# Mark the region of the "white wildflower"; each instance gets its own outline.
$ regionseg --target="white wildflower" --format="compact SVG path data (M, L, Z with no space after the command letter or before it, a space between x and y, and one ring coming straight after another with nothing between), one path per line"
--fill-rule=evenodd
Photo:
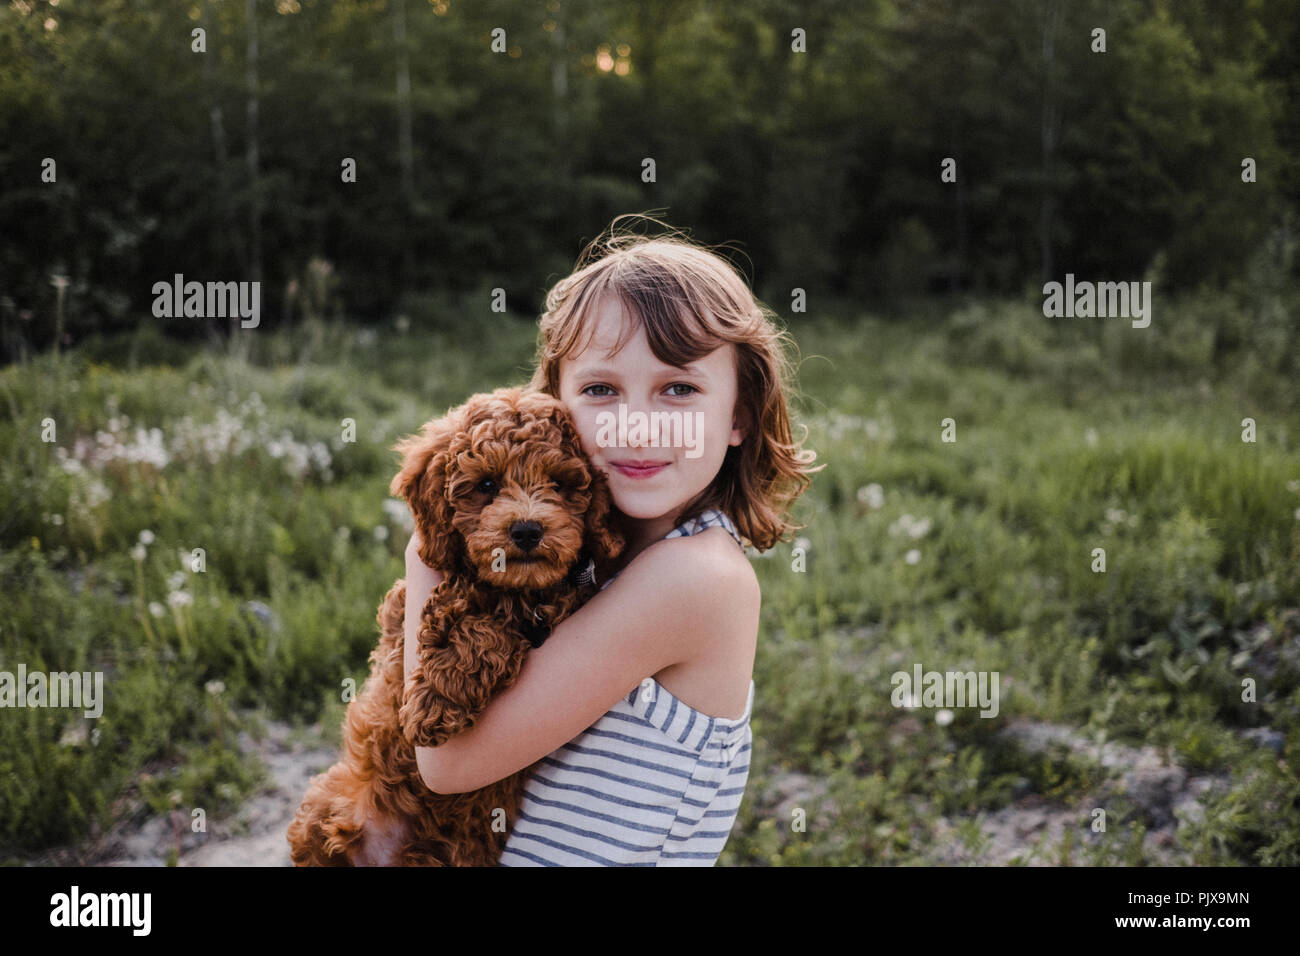
M883 505L883 490L880 484L876 483L872 483L862 488L859 488L856 494L858 502L867 506L874 510L881 508Z
M76 721L67 729L63 733L59 741L59 746L68 746L73 747L85 745L89 737L88 730L84 721Z
M109 500L112 494L103 482L92 477L87 483L84 490L85 495L84 504L86 508L92 509Z
M930 519L925 517L917 518L909 513L905 513L889 526L888 532L892 537L901 534L905 534L914 539L924 536L930 529L932 525Z

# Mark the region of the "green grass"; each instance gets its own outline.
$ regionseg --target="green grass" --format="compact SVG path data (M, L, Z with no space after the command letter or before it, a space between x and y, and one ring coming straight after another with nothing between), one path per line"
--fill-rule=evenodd
M1013 717L1068 725L1091 737L1160 748L1192 774L1226 774L1229 784L1178 830L1177 858L1195 864L1300 864L1300 679L1300 412L1288 350L1251 351L1249 316L1235 318L1241 348L1217 354L1211 318L1224 303L1196 298L1165 310L1148 331L1107 320L1050 327L1033 305L998 302L918 309L911 323L845 314L790 323L803 355L797 414L826 467L797 508L807 570L795 572L792 542L753 560L763 587L750 784L723 864L919 864L937 858L936 818L951 817L966 848L979 849L978 818L1029 794L1079 812L1070 845L1038 851L1049 862L1148 864L1138 809L1114 799L1106 834L1089 834L1088 796L1115 773L1075 752L1028 753L997 733ZM256 332L246 358L178 346L149 330L0 372L0 670L104 670L107 705L96 722L54 708L0 710L0 845L15 853L78 840L112 823L124 793L138 793L157 811L176 805L224 814L257 786L260 770L239 758L233 736L268 719L338 722L343 681L364 679L378 601L402 571L403 515L383 507L395 465L392 442L471 393L526 379L536 327L500 317L472 334L305 324L289 333ZM889 675L919 662L927 670L997 670L1001 678L1000 716L987 720L964 708L941 726L930 709L895 709ZM803 803L805 828L776 813L778 784L797 772L821 784ZM72 456L78 440L118 452L73 474L55 449ZM170 458L156 462L135 429L160 428ZM1240 737L1254 726L1283 735L1281 755ZM1240 440L1245 417L1256 420L1257 442ZM41 441L43 420L53 419L57 441ZM1096 548L1105 549L1106 573L1093 572ZM956 442L942 441L945 418L955 422Z

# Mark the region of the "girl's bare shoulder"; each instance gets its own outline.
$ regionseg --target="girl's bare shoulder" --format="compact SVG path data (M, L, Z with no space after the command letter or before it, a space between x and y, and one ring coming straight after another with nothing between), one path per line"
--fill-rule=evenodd
M656 680L679 700L702 713L728 719L743 712L752 675L762 599L756 573L745 554L725 529L715 528L687 537L660 542L664 547L659 559L673 565L676 582L691 581L695 586L681 588L693 603L691 619L699 624L691 638L692 653L683 660L654 674Z
M724 527L712 527L693 535L666 539L656 542L646 553L659 549L661 560L686 562L692 570L714 570L738 573L743 570L753 575L753 568L747 556Z

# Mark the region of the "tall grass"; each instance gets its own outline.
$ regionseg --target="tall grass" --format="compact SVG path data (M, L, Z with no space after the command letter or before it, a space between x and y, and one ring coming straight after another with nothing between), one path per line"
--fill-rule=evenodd
M1033 795L1079 813L1070 846L1043 849L1052 862L1150 863L1142 808L1118 795L1105 803L1113 819L1104 835L1090 831L1089 803L1117 773L1084 753L1025 751L999 732L1014 718L1067 725L1092 738L1159 747L1179 766L1223 781L1179 827L1176 852L1185 863L1300 863L1300 797L1296 782L1300 688L1300 411L1284 360L1221 351L1197 323L1222 303L1198 298L1173 308L1149 331L1049 326L1032 305L975 300L913 325L853 314L791 323L802 353L798 414L826 467L796 510L801 537L753 559L764 591L750 785L724 864L915 863L947 858L938 818L952 821L967 853L981 849L980 816ZM364 679L378 602L401 569L410 516L386 494L396 462L391 443L473 392L525 379L535 326L503 317L465 334L417 319L411 331L309 322L286 333L258 330L242 355L178 347L149 331L0 370L0 604L0 670L104 670L107 702L100 720L49 707L0 710L0 844L15 854L82 839L112 824L131 795L160 810L175 806L226 813L260 784L260 769L240 755L234 739L270 718L337 723L343 681ZM1002 696L999 718L894 708L890 675L920 662L926 669L999 671ZM796 830L781 798L794 791L808 826ZM1280 753L1243 734L1253 727L1281 735ZM1240 440L1245 417L1257 421L1258 441ZM942 441L945 418L954 422L956 442ZM1094 571L1095 549L1105 549L1106 572ZM40 440L51 419L57 440Z

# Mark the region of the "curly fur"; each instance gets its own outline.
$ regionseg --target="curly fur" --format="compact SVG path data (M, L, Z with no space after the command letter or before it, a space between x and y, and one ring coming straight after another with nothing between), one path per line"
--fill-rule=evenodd
M596 589L571 583L570 570L589 555L600 568L621 553L624 538L609 525L611 501L605 477L583 455L578 435L562 403L540 392L512 387L478 395L394 447L404 458L390 491L407 499L419 528L422 560L445 575L422 610L417 667L409 690L403 691L405 580L396 581L377 611L381 640L372 654L369 680L345 713L343 759L313 781L287 833L295 865L492 865L499 859L508 834L493 826L494 810L503 809L512 824L530 767L476 792L442 795L431 792L419 778L414 746L435 746L472 726L492 697L515 682L532 641L577 609ZM531 549L521 548L511 533L522 521L540 524L541 537Z

